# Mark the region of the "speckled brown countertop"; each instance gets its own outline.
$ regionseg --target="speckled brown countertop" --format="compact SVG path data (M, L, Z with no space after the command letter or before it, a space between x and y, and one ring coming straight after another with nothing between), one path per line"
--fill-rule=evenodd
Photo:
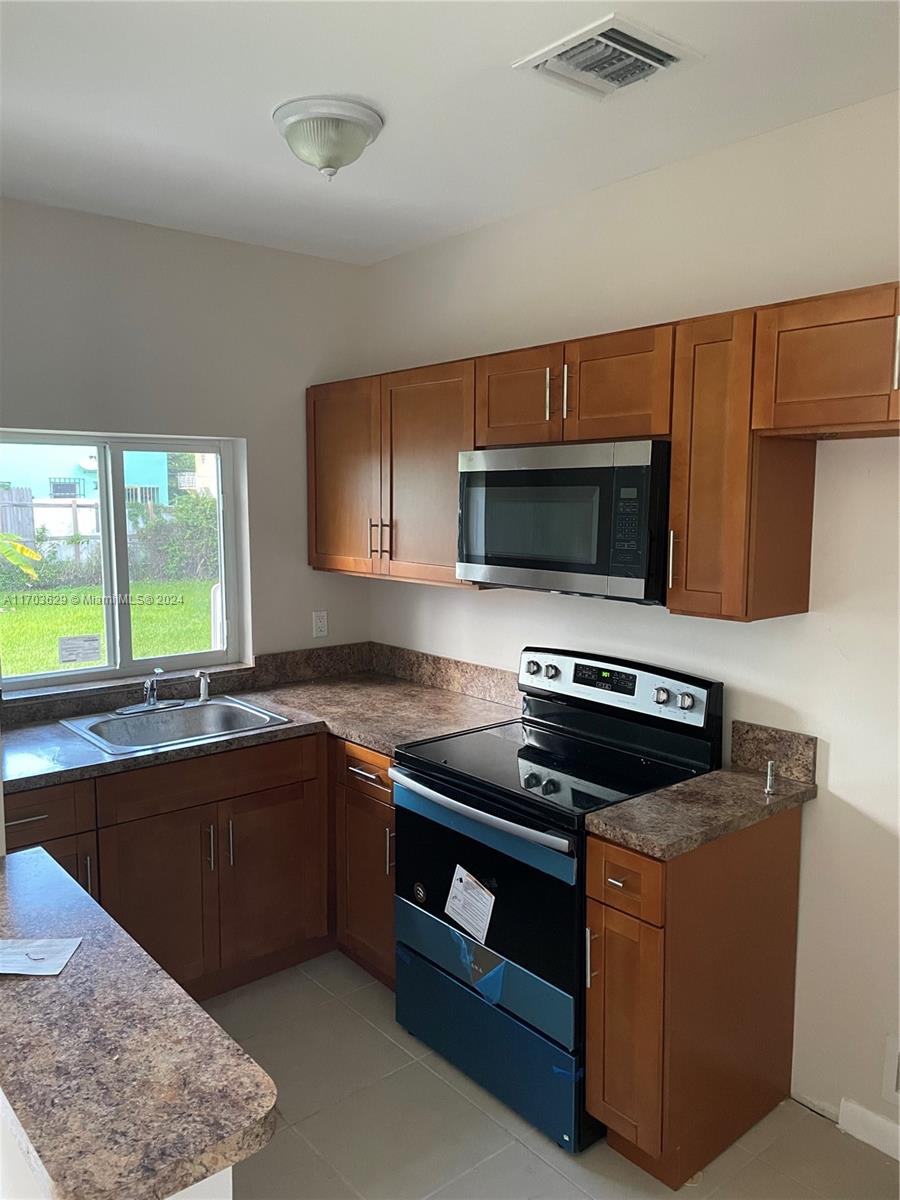
M55 977L0 976L0 1085L6 1101L0 1108L48 1196L65 1200L138 1200L164 1198L253 1154L267 1143L274 1129L276 1088L269 1076L40 848L0 858L0 937L83 937L83 942L61 974Z
M660 860L669 860L725 835L742 829L813 798L816 794L816 785L777 777L774 796L768 797L764 794L765 774L733 768L717 770L587 815L586 824L589 831L619 845Z
M109 755L57 722L21 726L4 732L2 748L2 776L7 794L236 748L244 744L279 740L326 731L389 755L403 742L515 718L520 711L509 706L372 673L335 678L328 678L233 694L289 718L290 724L201 744L161 751L149 750L127 755Z

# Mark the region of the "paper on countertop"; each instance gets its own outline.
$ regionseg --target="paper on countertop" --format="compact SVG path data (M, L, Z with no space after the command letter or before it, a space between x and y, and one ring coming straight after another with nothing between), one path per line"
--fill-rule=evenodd
M82 937L76 938L38 939L17 938L9 939L0 939L0 974L12 974L38 976L51 976L60 974L81 943Z
M494 895L458 863L453 873L453 879L444 911L481 943L485 942L495 900Z

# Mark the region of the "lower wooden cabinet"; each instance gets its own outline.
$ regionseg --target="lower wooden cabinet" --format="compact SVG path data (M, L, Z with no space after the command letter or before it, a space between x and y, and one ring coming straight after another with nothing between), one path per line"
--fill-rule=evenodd
M184 761L195 785L191 791L179 787L179 762L105 778L101 820L114 821L99 830L102 905L169 974L196 994L210 995L325 949L328 936L328 820L324 764L324 736L313 738L265 745ZM293 782L247 791L249 779L281 780L294 775ZM130 819L130 814L168 805L175 809Z
M590 1067L586 1083L586 1104L591 1113L653 1157L659 1155L661 1146L663 961L663 930L589 899L587 920L590 940L590 973L586 1010L586 1052Z
M608 1145L675 1189L714 1159L789 1095L791 1076L801 813L797 807L663 863L590 838L587 913L590 981L586 993L586 1106L607 1127ZM607 887L610 877L622 886Z
M81 833L40 843L43 849L49 854L95 899L99 898L99 879L97 835L95 831Z
M217 833L218 806L211 803L100 829L99 840L103 874L102 905L124 929L178 982L187 984L220 967L218 870L221 866Z
M221 965L225 968L281 951L309 938L327 935L327 818L322 790L316 785L294 784L218 804L219 884Z
M375 752L349 743L335 741L336 890L337 942L348 954L391 987L394 979L394 810L392 802L392 786L386 774L391 760Z

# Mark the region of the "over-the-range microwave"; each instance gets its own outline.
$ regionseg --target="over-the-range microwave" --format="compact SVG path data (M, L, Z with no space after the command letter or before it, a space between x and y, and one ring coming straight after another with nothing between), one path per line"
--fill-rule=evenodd
M464 452L459 455L460 488L457 577L484 585L556 591L656 604L665 601L669 464L669 443L657 440L530 447Z

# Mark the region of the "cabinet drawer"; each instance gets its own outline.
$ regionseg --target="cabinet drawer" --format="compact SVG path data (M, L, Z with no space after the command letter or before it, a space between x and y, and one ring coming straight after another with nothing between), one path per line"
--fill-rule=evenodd
M392 803L392 782L388 775L391 759L375 751L344 741L338 761L338 782L359 792L386 803Z
M153 766L99 779L97 783L97 805L99 826L103 827L244 795L314 778L318 773L318 752L321 736L308 736Z
M588 837L587 892L590 897L620 911L656 925L662 925L664 918L664 864L594 837Z
M96 827L94 780L85 780L5 796L5 824L7 849L12 850L57 838L73 835Z

